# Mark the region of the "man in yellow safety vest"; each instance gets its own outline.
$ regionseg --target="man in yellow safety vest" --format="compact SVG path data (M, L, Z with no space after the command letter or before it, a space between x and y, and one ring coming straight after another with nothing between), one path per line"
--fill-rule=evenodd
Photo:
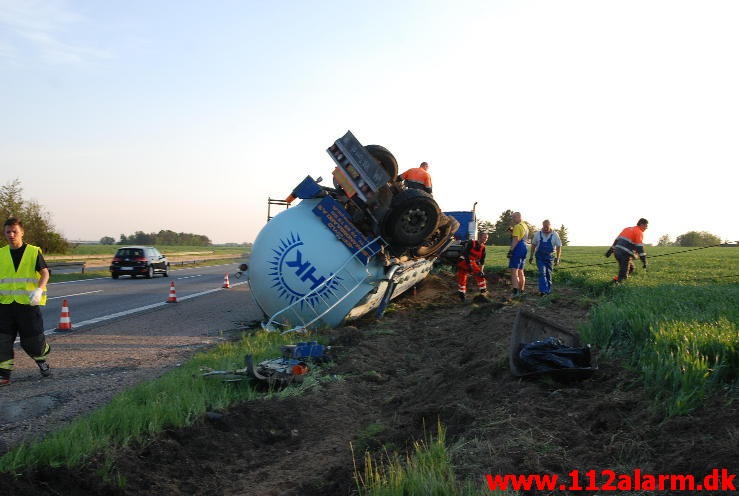
M46 286L49 279L49 273L40 248L23 242L24 231L22 222L14 217L4 222L4 235L9 245L0 248L0 386L10 385L10 377L14 362L14 341L19 334L22 349L36 362L42 376L46 377L50 375L50 366L45 362L51 348L45 340L43 321L39 306L46 303Z

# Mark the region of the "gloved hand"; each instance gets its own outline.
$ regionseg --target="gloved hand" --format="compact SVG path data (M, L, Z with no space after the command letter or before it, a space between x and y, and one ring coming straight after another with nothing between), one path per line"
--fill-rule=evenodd
M610 247L605 253L605 257L607 258L611 256L612 255L614 251L613 247Z
M510 250L508 251L506 256L510 259L512 257L513 251L512 249L508 249Z
M43 293L42 289L40 288L36 288L36 289L31 292L30 291L29 297L30 295L30 305L33 306L37 306L40 304Z

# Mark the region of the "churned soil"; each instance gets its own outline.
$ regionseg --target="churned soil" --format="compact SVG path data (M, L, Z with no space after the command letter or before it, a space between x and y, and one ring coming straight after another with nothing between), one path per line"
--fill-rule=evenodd
M356 495L355 462L360 468L365 450L380 454L384 450L405 452L415 441L434 433L439 422L445 426L459 478L482 484L484 474L527 473L566 474L572 470L609 469L626 474L637 468L649 473L690 473L700 476L715 468L737 469L737 410L715 398L691 415L666 420L651 409L650 402L635 375L620 364L600 358L598 371L588 380L565 384L547 380L523 380L512 377L508 369L508 341L517 309L523 308L573 329L585 320L591 301L568 288L559 289L557 298L547 300L531 297L511 302L503 285L494 285L488 302L459 304L450 276L431 275L420 287L395 301L382 321L365 320L327 333L339 353L328 373L342 377L304 395L280 400L258 400L210 414L191 427L168 431L147 443L122 449L114 454L113 474L121 484L102 478L103 457L79 469L46 469L14 476L0 474L0 485L8 494L233 495Z

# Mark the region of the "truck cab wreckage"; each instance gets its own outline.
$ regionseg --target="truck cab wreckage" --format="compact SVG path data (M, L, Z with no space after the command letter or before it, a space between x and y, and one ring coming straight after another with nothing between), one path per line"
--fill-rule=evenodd
M301 200L297 206L285 209L268 221L256 238L246 273L253 297L265 316L262 328L272 331L292 332L305 330L310 327L332 327L374 311L381 316L390 300L424 279L431 269L434 261L452 240L459 224L454 218L444 215L431 195L421 190L406 188L398 174L398 163L388 149L378 145L363 146L350 131L326 150L335 163L332 188L321 185L321 180L307 176L281 204L289 207L296 198Z

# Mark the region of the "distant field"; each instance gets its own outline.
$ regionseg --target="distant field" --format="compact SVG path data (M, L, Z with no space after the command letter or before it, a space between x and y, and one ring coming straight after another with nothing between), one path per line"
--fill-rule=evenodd
M239 255L249 250L245 247L201 246L183 246L155 245L158 250L165 254L189 252L212 252L219 255L226 254L232 254ZM68 253L63 254L65 257L72 258L79 255L113 255L121 245L105 245L95 244L93 245L79 245L75 247ZM49 255L58 255L52 253Z
M595 345L606 355L624 358L641 373L658 406L670 414L684 413L698 406L709 393L724 389L736 391L739 375L739 248L717 247L679 253L690 248L672 247L647 247L649 268L645 272L637 259L635 274L625 283L614 285L611 278L618 272L613 258L604 258L605 247L564 247L562 256L563 262L555 272L555 291L558 284L575 285L603 298L590 314L590 322L581 329L584 340ZM506 247L493 247L493 258L486 264L492 269L504 269ZM536 292L535 266L527 264L529 292ZM601 264L593 267L577 267L581 265Z

